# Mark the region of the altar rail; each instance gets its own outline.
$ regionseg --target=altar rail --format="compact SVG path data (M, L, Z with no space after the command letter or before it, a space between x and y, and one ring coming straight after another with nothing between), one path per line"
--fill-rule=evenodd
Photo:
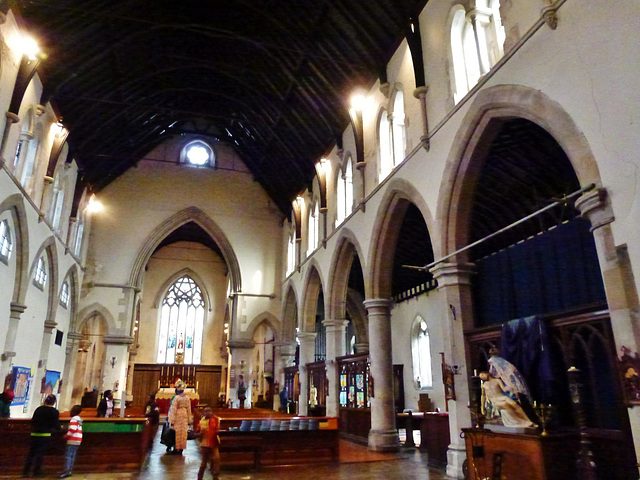
M151 444L150 434L152 430L146 418L83 418L83 441L77 456L73 472L135 472L139 471L149 451ZM3 474L17 474L21 473L30 442L30 419L2 419L0 421L0 438L2 438L2 447L0 451L0 462ZM65 447L66 443L63 438L63 432L52 435L49 449L44 458L43 471L49 474L59 474L63 468ZM60 423L64 426L69 423L69 418L61 417Z

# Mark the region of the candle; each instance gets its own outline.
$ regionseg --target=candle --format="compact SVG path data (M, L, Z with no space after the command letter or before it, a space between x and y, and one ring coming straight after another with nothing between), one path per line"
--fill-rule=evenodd
M199 381L196 381L196 391L198 391L199 385Z
M158 390L160 387L160 380L158 380Z

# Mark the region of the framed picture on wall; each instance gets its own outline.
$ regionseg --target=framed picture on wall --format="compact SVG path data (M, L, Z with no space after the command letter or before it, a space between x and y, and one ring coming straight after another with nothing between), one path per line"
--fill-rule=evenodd
M27 367L14 366L12 369L12 382L11 387L14 392L14 399L11 405L24 405L27 401L29 397L29 389L31 374L31 369Z

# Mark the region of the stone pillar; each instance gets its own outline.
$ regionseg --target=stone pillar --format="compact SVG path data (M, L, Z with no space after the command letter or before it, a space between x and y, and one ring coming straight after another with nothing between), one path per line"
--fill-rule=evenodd
M4 349L0 357L0 379L4 380L11 371L13 359L16 355L15 348L15 344L21 315L26 310L26 306L12 302L10 305L10 311L9 324L5 340Z
M235 374L235 378L229 389L229 398L232 402L232 406L238 408L251 408L252 379L251 360L255 343L253 340L238 339L237 340L229 339L228 344L231 355L230 367ZM244 402L240 403L238 396L238 386L241 374L244 379L244 385L246 389Z
M73 399L73 386L76 370L78 363L78 349L82 335L75 332L69 332L67 338L65 363L62 378L62 392L59 400L60 410L70 410L71 406L76 403L80 403L78 399Z
M370 380L373 384L373 396L371 400L371 428L368 439L369 450L377 451L397 451L399 447L399 439L395 423L395 411L393 393L393 370L392 355L391 318L390 309L393 301L387 299L370 299L363 301L368 313L370 356Z
M102 382L102 391L109 390L113 391L114 400L119 401L120 416L124 416L124 412L126 397L126 389L127 373L129 361L129 347L135 341L132 336L113 336L104 336L103 341L106 347L104 371ZM114 411L114 416L118 415Z
M466 457L464 440L460 438L460 429L472 426L469 407L468 364L464 335L464 330L472 327L474 318L471 288L471 277L475 270L475 265L468 263L441 263L430 269L438 283L438 288L443 291L447 310L446 315L447 319L443 331L443 340L445 359L448 365L458 365L458 374L454 376L456 400L448 400L449 424L451 444L448 449L446 474L454 478L463 479L462 465Z
M52 333L57 324L55 321L47 320L44 324L44 331L41 342L39 359L33 383L37 391L40 391L40 386L46 371L50 347L52 340ZM34 391L31 397L31 404L29 408L32 412L39 404L39 400ZM57 392L52 393L58 397ZM33 403L35 397L37 403Z
M337 417L339 410L338 376L336 358L345 355L346 348L345 343L345 331L349 321L341 319L335 320L328 319L323 321L326 331L326 373L328 381L328 395L326 399L326 415L329 417Z
M369 343L367 342L356 342L354 346L356 355L357 354L368 353L369 351Z
M274 372L274 380L278 385L278 390L275 394L273 404L274 411L279 411L280 407L281 407L279 394L284 387L284 370L285 368L293 365L295 358L295 342L276 342L275 345Z
M300 344L299 362L300 362L299 370L300 390L300 394L298 402L298 414L304 416L308 415L309 394L308 375L306 364L314 361L315 355L315 339L317 334L314 332L298 332L298 337Z
M626 245L618 246L615 242L611 225L615 218L612 211L608 194L606 189L601 188L584 194L578 198L575 205L582 215L590 221L601 270L609 311L611 324L617 353L624 346L634 352L640 352L640 303L635 279ZM640 458L640 409L634 408L628 408L632 434L637 458Z

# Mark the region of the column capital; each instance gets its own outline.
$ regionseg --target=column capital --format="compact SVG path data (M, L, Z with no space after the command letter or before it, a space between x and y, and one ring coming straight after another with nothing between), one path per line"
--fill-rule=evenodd
M27 306L13 302L10 305L10 310L12 318L16 318L20 316L27 308ZM18 314L15 317L14 314Z
M604 188L599 188L581 195L576 201L574 206L580 211L581 216L589 220L591 224L591 231L608 224L612 223L615 219L608 197L608 191Z
M455 285L471 285L471 278L475 273L475 264L471 263L447 263L443 262L434 266L430 271L438 283L438 288Z
M315 332L298 332L297 335L298 340L302 343L308 342L310 343L315 342L315 337L316 339L317 333Z
M413 96L417 99L423 98L427 95L428 91L428 86L421 86L416 88L413 92Z
M228 347L232 350L235 349L253 349L255 345L254 341L250 339L229 339L227 343Z
M53 329L57 327L57 322L49 320L46 320L44 323L44 331L47 333L52 333Z
M122 335L123 336L112 335L114 336L105 336L103 339L103 343L109 345L130 345L134 343L134 337Z
M69 332L67 335L67 339L70 340L79 342L83 337L84 336L80 333L76 332Z
M394 302L390 299L386 298L379 298L375 299L366 299L363 303L368 312L374 310L381 309L389 311Z
M325 327L327 332L331 330L336 331L340 330L344 331L347 326L349 321L345 319L326 319L322 321L322 322Z

